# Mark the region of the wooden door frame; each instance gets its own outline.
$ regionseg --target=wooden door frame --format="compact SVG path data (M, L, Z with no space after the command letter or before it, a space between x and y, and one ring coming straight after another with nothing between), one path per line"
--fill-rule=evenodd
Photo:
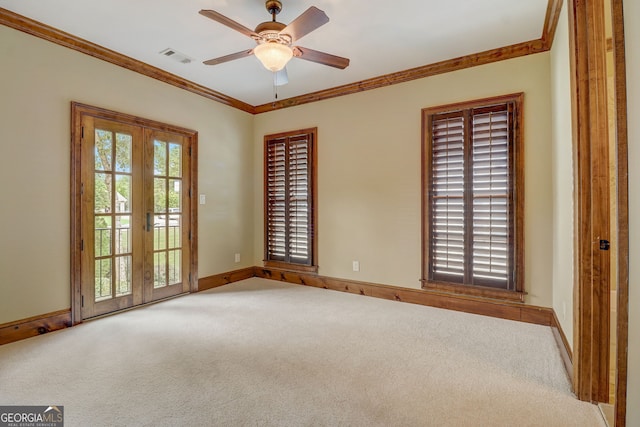
M574 254L575 287L574 298L574 390L579 399L593 402L602 401L603 381L608 381L608 356L609 346L608 315L610 308L608 285L606 290L596 283L603 260L594 240L595 236L608 236L609 218L601 212L594 212L593 197L600 197L593 189L592 179L599 168L607 167L599 155L608 136L606 85L606 66L604 59L607 42L604 37L603 19L598 9L604 6L603 0L571 0L569 7L574 147ZM616 110L616 133L617 215L618 249L617 354L615 402L616 427L626 426L627 351L628 347L628 261L629 251L628 218L628 182L626 76L623 10L623 0L611 0L613 28L612 47L614 54L614 83Z
M81 159L82 147L82 118L86 115L102 119L155 130L183 135L189 141L191 161L190 165L190 184L188 190L190 210L189 222L191 229L190 251L191 255L190 270L190 292L196 292L198 288L198 238L197 204L198 150L198 132L189 129L131 115L91 106L76 102L71 102L71 147L70 188L71 192L70 203L71 292L71 325L82 323L82 290L81 283L82 233L81 195L82 181L82 163Z
M615 410L615 426L622 427L626 426L627 389L629 288L629 217L628 194L628 147L626 69L623 0L612 0L612 9L613 31L612 46L614 58L614 74L616 113L617 176L618 246L618 274L617 291L616 370Z

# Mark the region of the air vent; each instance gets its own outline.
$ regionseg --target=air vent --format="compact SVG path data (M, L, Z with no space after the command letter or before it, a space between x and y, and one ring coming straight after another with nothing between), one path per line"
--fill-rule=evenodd
M184 64L188 64L192 62L193 60L194 59L186 55L171 48L167 48L159 52L160 54L170 58L177 62L183 63Z

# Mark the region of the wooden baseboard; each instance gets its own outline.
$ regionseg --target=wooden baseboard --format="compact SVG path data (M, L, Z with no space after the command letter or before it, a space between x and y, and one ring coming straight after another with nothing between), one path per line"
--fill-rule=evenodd
M570 379L572 379L573 375L572 350L562 328L556 313L555 310L552 310L552 321L551 328L558 347L560 351L563 362Z
M255 266L246 268L211 276L198 279L198 292L214 288L249 278L254 277L255 273Z
M0 345L6 344L72 326L71 321L71 311L67 309L41 315L0 325ZM247 268L202 278L198 280L198 291L206 290L245 279L250 278L254 276L254 267Z
M0 325L0 345L6 344L50 332L66 328L71 326L71 314L69 309L49 313Z
M325 277L317 275L271 268L255 267L255 276L270 279L301 285L309 286L375 297L464 312L548 326L552 326L553 310L549 308L527 305L505 301L498 301L460 295L455 295L419 289L414 289Z
M572 353L554 311L549 308L527 305L505 301L490 300L460 295L455 295L419 289L414 289L320 276L313 273L304 273L271 268L255 267L249 267L198 279L198 291L203 291L253 277L260 277L295 284L333 290L422 305L542 325L552 327L566 367L571 376L572 369ZM70 310L62 310L51 313L0 325L0 345L72 326Z

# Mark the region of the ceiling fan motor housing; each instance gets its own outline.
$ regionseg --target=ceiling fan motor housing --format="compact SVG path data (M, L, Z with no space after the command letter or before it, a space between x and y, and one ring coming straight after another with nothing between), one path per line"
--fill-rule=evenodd
M292 40L290 36L286 34L279 34L286 26L285 24L279 22L273 21L268 21L259 24L255 29L255 32L259 34L264 42L277 42L283 44L290 45Z
M273 15L277 15L281 10L282 8L282 4L280 1L276 0L268 0L265 2L265 6L268 12Z

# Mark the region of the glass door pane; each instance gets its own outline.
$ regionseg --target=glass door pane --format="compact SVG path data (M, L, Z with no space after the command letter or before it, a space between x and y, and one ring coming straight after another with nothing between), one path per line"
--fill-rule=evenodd
M141 250L143 243L142 219L144 215L142 193L143 185L142 128L94 118L84 118L83 123L85 137L83 141L83 162L84 168L82 185L83 209L83 234L82 249L83 255L82 284L83 318L89 318L142 303L143 278L142 274L143 254Z
M182 147L180 144L154 139L154 216L155 220L154 227L154 288L158 288L182 283L181 270L181 231L182 213L181 209L182 189L181 185L182 181L181 170Z
M132 257L132 249L130 228L131 218L131 164L132 134L95 127L95 144L94 191L95 207L94 211L95 225L95 282L95 302L100 302L132 293L132 277L131 273Z
M153 132L149 142L150 146L147 152L152 153L153 159L150 166L151 182L148 186L153 192L153 197L147 199L152 205L153 228L152 239L152 251L149 262L151 266L152 283L147 284L154 289L149 291L154 299L189 290L188 278L184 277L185 268L183 264L185 257L184 251L189 249L185 244L187 233L184 216L183 206L188 205L185 201L185 178L183 173L185 169L184 138L180 136L161 132Z

